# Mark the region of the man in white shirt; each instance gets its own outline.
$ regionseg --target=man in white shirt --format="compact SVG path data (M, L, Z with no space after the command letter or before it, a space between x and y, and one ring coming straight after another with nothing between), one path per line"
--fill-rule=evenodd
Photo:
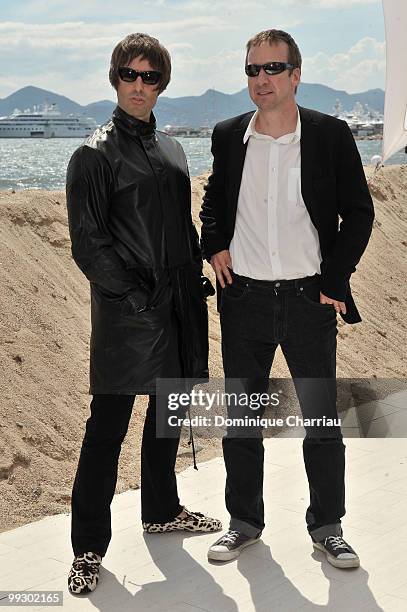
M247 44L246 67L249 93L258 110L217 124L212 136L213 170L206 186L201 214L203 251L216 273L221 324L223 365L228 389L238 380L247 394L266 392L275 349L280 345L293 378L304 418L337 419L336 400L336 357L337 313L349 324L362 321L351 294L349 280L368 243L374 217L373 206L357 147L346 123L330 116L297 106L295 96L301 75L301 54L293 38L281 30L268 30L253 37ZM310 503L306 513L307 528L315 548L325 553L330 564L342 568L359 566L359 557L342 536L341 518L345 513L345 449L339 424L328 427L307 427L303 445L304 459L310 490ZM229 531L210 547L208 557L219 561L237 558L242 549L258 541L264 527L263 486L263 448L261 428L253 428L242 437L231 427L222 442L227 475L225 498L231 518ZM230 416L257 416L232 404L228 408Z

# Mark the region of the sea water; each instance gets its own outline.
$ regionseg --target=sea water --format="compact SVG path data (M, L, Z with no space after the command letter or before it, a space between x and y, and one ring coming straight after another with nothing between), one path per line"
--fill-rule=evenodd
M0 139L0 190L36 189L55 190L63 190L65 187L66 169L70 158L75 149L82 143L82 139L63 138L53 139ZM178 138L184 149L188 160L190 176L197 176L211 169L212 161L210 138ZM368 165L373 155L381 154L382 140L357 140L357 145L364 165ZM388 160L385 164L407 164L407 156L403 151L398 153Z

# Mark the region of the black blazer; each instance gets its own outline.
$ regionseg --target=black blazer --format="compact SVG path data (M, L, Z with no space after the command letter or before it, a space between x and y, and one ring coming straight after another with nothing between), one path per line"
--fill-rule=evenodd
M301 122L301 192L311 219L318 233L321 252L321 291L329 298L346 302L347 313L341 317L348 323L360 322L361 318L352 297L349 281L369 241L374 217L374 209L357 146L346 122L325 114L298 106ZM212 255L229 247L234 231L238 198L247 145L243 143L243 136L254 111L220 122L215 126L212 137L213 170L207 182L200 216L202 223L201 244L205 258L209 261ZM217 282L218 300L220 295L220 286Z

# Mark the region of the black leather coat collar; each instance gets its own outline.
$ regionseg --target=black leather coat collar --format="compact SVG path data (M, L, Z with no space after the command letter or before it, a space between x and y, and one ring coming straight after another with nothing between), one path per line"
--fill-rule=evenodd
M112 115L113 122L120 127L133 134L138 134L141 136L149 136L156 130L156 119L152 111L151 113L149 122L142 121L130 115L117 105Z

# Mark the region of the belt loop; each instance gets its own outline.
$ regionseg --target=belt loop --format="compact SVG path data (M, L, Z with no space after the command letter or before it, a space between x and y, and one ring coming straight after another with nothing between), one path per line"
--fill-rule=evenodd
M301 295L301 293L303 290L301 279L295 279L295 283L296 295L299 296Z

